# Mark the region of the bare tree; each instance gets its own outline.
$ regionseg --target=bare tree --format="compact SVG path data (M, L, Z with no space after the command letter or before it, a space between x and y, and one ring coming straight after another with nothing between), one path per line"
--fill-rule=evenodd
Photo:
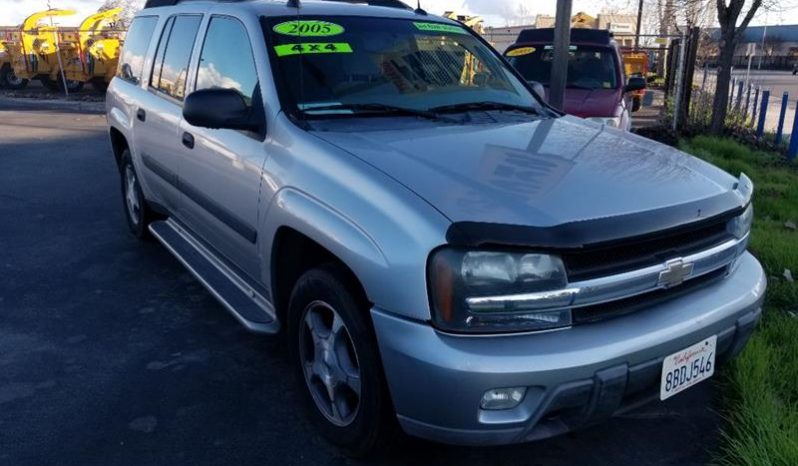
M144 5L144 0L106 0L98 10L99 11L104 11L116 8L122 8L122 13L119 22L119 26L123 28L127 28L135 15Z
M752 0L744 15L743 13L746 7L746 0L728 0L728 6L725 0L716 0L718 21L720 25L720 35L717 86L712 108L712 118L710 130L712 134L721 135L724 129L727 113L732 67L736 47L743 37L743 33L762 5L763 0Z

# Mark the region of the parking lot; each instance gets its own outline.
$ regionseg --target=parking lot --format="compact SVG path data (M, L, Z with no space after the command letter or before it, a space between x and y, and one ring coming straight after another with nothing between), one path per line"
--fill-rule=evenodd
M303 413L300 387L294 380L279 340L248 334L158 243L140 244L127 232L116 170L106 138L104 116L48 108L40 103L20 107L0 100L0 465L50 465L259 464L357 464L323 442ZM460 448L407 439L367 464L530 465L695 465L709 462L708 452L717 445L720 416L713 410L716 388L707 382L663 404L651 406L581 432L541 442L500 448Z

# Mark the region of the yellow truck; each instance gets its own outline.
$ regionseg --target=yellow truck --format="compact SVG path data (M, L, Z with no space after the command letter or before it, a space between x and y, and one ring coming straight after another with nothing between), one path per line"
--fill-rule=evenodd
M116 72L121 44L121 31L116 29L119 18L123 10L119 7L93 14L85 19L76 31L66 31L60 35L60 48L67 80L75 82L90 82L95 89L104 91Z
M61 62L57 53L61 35L75 31L77 28L60 28L52 25L52 18L76 14L73 10L50 9L32 14L25 20L20 28L6 35L4 46L9 56L13 77L6 72L5 85L13 87L12 80L18 86L24 87L29 80L38 80L51 89L63 88L63 81L61 77ZM83 82L67 80L66 85L70 91L77 91L83 87Z

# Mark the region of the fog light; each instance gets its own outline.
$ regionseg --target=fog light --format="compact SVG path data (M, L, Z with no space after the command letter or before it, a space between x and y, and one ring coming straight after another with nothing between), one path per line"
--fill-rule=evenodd
M510 409L518 406L523 399L526 392L526 387L513 387L511 388L504 388L488 390L484 394L480 403L480 408L487 410L501 410Z

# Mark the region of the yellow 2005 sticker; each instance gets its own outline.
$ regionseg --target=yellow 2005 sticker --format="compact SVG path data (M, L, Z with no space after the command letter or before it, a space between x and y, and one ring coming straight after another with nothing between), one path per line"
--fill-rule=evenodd
M537 49L534 47L522 47L515 49L511 50L506 53L505 56L510 57L515 57L522 56L534 53Z
M340 25L326 21L312 20L293 20L278 24L273 27L274 32L283 35L313 37L322 37L338 35L344 33L344 27Z
M352 53L353 51L349 43L304 43L300 44L287 44L275 46L275 51L278 57L306 54L344 53Z

